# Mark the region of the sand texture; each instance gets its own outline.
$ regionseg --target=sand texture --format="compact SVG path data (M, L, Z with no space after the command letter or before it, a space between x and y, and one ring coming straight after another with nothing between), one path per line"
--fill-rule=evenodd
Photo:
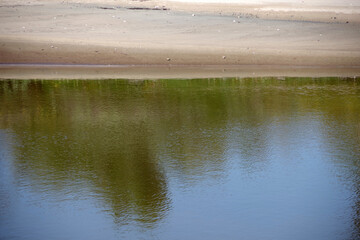
M331 2L327 5L322 1L289 4L281 3L247 4L192 3L169 1L109 1L88 0L82 1L26 1L20 0L10 1L0 1L0 74L4 73L4 69L9 69L5 64L41 64L90 65L94 64L107 65L134 65L151 66L156 65L179 66L232 66L263 65L316 67L327 69L335 67L356 69L350 75L359 73L360 63L360 7L357 1Z

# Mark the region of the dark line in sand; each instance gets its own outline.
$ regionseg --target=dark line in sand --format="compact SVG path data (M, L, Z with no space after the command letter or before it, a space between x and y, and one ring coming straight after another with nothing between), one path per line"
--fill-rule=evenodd
M159 8L161 7L156 8L158 7L153 8L141 7L129 7L125 9L132 10L161 10L166 11L171 9L163 7Z

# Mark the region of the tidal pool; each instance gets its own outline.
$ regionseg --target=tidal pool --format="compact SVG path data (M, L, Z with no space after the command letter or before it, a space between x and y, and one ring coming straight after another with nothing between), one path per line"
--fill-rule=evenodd
M287 239L360 239L360 81L356 79L323 78L319 79L302 78L281 80L269 78L253 79L221 79L134 81L122 80L81 81L77 80L0 81L0 239L88 239Z

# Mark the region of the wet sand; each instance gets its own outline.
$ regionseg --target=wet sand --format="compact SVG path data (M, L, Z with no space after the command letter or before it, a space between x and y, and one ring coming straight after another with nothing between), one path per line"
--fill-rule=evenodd
M317 4L300 6L281 4L275 5L271 3L259 5L204 3L189 4L170 1L107 1L90 0L78 2L74 1L1 1L0 7L0 78L12 77L25 78L25 70L17 71L13 68L23 69L24 65L16 64L35 64L26 69L41 69L44 64L51 65L53 70L62 65L86 65L100 65L97 69L104 69L103 65L113 65L140 66L150 73L159 71L156 66L161 66L173 69L187 69L185 76L191 76L191 68L194 76L215 76L220 77L243 72L245 67L250 76L254 72L260 75L261 69L273 68L289 69L288 74L293 74L293 68L301 69L318 69L322 75L334 75L349 76L360 75L360 7L347 0L342 6L331 5L325 6ZM76 67L63 67L68 72L62 77L71 79L70 69L74 70L73 77L78 76ZM114 76L110 74L97 75L97 78L111 77L130 77L118 71ZM274 71L265 71L267 75L286 75L284 71L278 74ZM213 65L217 74L209 74L208 68ZM3 64L12 64L13 73L9 74L9 65ZM156 73L154 77L161 78L161 73ZM223 69L233 69L225 74Z
M194 66L174 65L170 66L164 65L135 65L131 66L127 65L58 65L4 64L0 66L1 79L47 79L51 80L62 79L136 79L140 80L145 79L182 79L205 78L253 78L274 77L281 80L287 77L309 77L313 78L328 77L353 78L358 80L359 74L359 68L355 67L311 67L268 65L210 65Z

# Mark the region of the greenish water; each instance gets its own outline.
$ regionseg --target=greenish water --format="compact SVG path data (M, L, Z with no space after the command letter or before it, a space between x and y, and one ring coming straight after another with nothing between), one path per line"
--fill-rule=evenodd
M330 78L324 79L227 79L132 81L120 80L84 81L0 81L0 239L241 239L360 239L360 80Z

